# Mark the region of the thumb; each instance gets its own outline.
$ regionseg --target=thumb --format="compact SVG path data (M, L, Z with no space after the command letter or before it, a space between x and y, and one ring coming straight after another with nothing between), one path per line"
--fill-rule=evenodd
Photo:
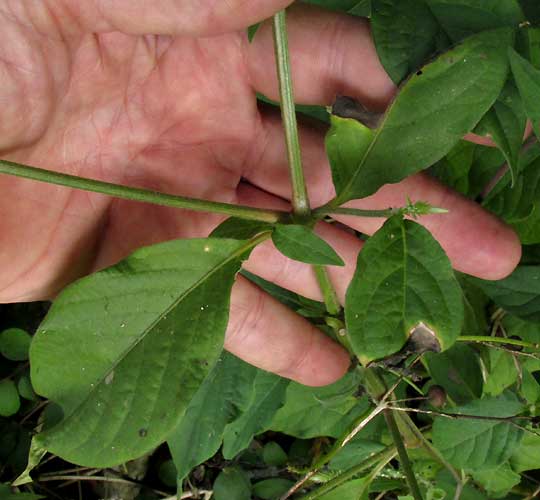
M245 28L267 18L292 3L293 0L200 0L196 1L174 0L84 0L63 0L59 2L54 2L52 8L59 8L64 11L55 15L56 19L65 19L66 24L74 25L73 21L75 17L77 27L89 32L104 32L117 31L129 34L142 35L147 34L170 35L207 36L217 35Z

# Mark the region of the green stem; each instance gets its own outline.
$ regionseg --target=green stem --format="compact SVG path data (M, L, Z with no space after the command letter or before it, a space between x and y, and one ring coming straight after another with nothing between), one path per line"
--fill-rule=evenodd
M342 207L334 207L327 205L318 208L313 211L313 216L316 218L322 218L328 215L349 215L362 217L366 217L387 218L402 212L403 208L393 208L377 210L361 209Z
M456 341L463 342L469 342L490 343L505 344L518 346L527 348L536 349L538 350L540 346L539 345L516 339L507 338L501 337L479 336L460 336Z
M423 500L418 484L401 435L398 428L393 412L389 409L384 409L384 416L396 447L400 460L400 464L405 475L408 486L412 495L415 500Z
M273 29L276 66L279 84L281 112L285 135L292 188L292 202L294 214L307 219L310 214L310 206L303 171L296 116L288 44L286 21L286 11L282 10L275 14L273 20Z
M392 445L366 459L359 464L349 469L315 490L299 498L299 500L313 500L325 494L348 481L371 467L376 466L382 463L386 464L396 456L396 447Z
M67 187L109 195L114 197L172 207L200 211L204 211L271 223L287 220L288 215L284 212L257 208L179 196L139 188L135 188L56 172L20 164L0 159L0 173Z
M322 292L327 311L332 315L338 315L341 311L341 306L334 287L331 281L326 267L318 265L314 265L313 268L320 288Z

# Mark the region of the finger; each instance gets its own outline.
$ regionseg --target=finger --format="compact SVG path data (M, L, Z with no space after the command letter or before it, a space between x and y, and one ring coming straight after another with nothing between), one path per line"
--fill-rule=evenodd
M102 32L119 31L127 34L150 35L181 35L202 36L215 35L245 28L270 16L289 5L293 0L228 0L224 1L200 0L196 2L172 0L151 1L145 0L87 0L83 2L76 0L62 0L32 7L41 10L39 14L45 18L51 17L51 24L56 23L56 29L60 25L63 31L79 31ZM29 9L25 4L21 9Z
M346 351L303 318L265 293L255 285L240 277L232 290L230 319L226 335L225 348L245 361L258 367L306 385L315 386L327 385L341 378L347 371L349 364L349 356Z
M367 106L380 108L385 106L395 93L395 87L380 63L372 40L368 22L360 18L303 5L296 5L287 10L287 16L293 81L296 101L300 103L317 104L331 104L337 94L354 96L359 99ZM247 64L254 89L275 100L279 98L275 65L271 22L265 22L258 30L253 40L246 48Z
M313 270L310 265L287 258L277 250L271 241L267 241L253 249L248 261L244 264L244 268L253 273L284 288L315 300L323 301L321 292ZM363 244L356 236L342 229L326 223L320 223L314 228L317 234L332 246L345 263L345 266L327 266L328 272L341 303L344 304L345 294L354 273L358 254ZM238 193L240 202L250 205L278 209L288 209L288 204L251 186L245 184L240 186Z
M384 186L375 194L367 198L350 202L347 206L368 209L380 209L406 205L408 196L412 201L421 200L448 210L449 214L420 217L419 222L428 228L446 251L455 269L485 279L502 279L512 271L520 260L521 246L513 230L472 201L452 191L425 174L418 174L396 184ZM255 147L246 164L250 166L243 174L251 183L283 198L290 196L283 131L278 118L272 113L264 116L259 149ZM306 127L300 127L300 140L302 147L308 189L313 206L319 206L330 200L334 194L330 171L324 149L324 142L320 131ZM380 219L335 216L336 219L361 232L372 235L385 221Z

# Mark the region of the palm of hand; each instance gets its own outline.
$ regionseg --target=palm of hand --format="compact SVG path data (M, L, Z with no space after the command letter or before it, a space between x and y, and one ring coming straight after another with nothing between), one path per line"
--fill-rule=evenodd
M22 89L9 102L3 142L0 150L8 150L10 159L70 173L195 197L237 203L236 189L240 181L243 167L260 124L254 93L249 85L243 61L244 39L239 33L204 39L151 36L139 37L120 34L84 35L68 41L37 34L21 33L19 42L1 45L30 48L9 55L18 65L3 62L8 81ZM113 262L137 246L174 237L205 236L219 220L214 216L198 214L180 214L175 210L138 204L97 195L2 177L0 188L5 195L2 200L3 223L2 234L10 234L12 255L1 255L13 272L3 285L9 285L5 292L12 296L22 280L34 283L33 296L47 296L63 284L56 277L70 278L63 266L69 265L73 273ZM11 128L22 108L28 111L19 127ZM18 222L23 214L33 214L23 226ZM77 261L66 256L78 255Z
M189 3L164 0L154 7L144 2L24 2L7 0L0 10L0 68L1 80L0 158L93 178L209 200L282 208L290 190L281 126L272 114L257 109L254 89L276 98L270 26L261 27L253 44L248 44L243 31L230 31L271 15L290 0L237 0L197 3L197 13ZM204 236L220 221L220 217L113 199L100 195L0 175L0 302L49 298L76 277L115 262L138 247L167 239ZM300 5L289 10L289 32L296 96L300 102L330 103L337 93L354 96L368 104L384 105L395 89L379 62L365 21ZM320 385L337 380L348 367L348 355L313 326L241 278L234 287L225 347L250 363L307 384ZM474 204L424 175L416 175L398 184L384 187L372 197L350 203L357 208L384 208L403 205L410 196L451 210L443 219L431 216L421 219L446 250L455 268L490 280L506 276L519 261L520 245L512 231ZM267 243L256 248L247 264L249 269L280 285L319 300L320 290L309 267L285 258ZM299 127L307 181L313 206L326 202L334 194L320 130ZM322 223L316 228L342 256L347 265L329 270L341 301L354 271L360 241L348 232ZM211 38L125 35L119 31L142 33L173 32L197 21L203 31L206 20L214 26L209 32L231 32ZM360 232L372 234L383 220L342 217L337 219ZM86 26L98 26L101 35Z

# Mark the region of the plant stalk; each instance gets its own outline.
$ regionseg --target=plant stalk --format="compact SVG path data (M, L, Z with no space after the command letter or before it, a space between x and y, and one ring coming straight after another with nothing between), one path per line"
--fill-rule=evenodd
M380 218L388 218L394 215L396 215L402 212L402 208L392 208L375 210L350 208L344 207L334 207L327 205L325 205L312 211L315 218L321 218L328 215L347 215L363 217Z
M271 223L284 221L289 217L286 212L256 208L247 206L224 203L173 195L160 192L126 186L52 171L16 163L0 159L0 173L67 187L104 194L124 199L149 203L163 206L215 213Z
M517 346L526 348L535 349L539 349L539 345L516 339L507 338L503 337L479 336L460 336L456 341L463 342L470 342L487 343L504 344Z
M286 22L286 10L281 10L273 16L273 30L276 65L279 83L281 112L285 135L292 188L292 202L294 214L302 218L308 218L311 212L303 170L295 107L288 46L288 40Z
M393 412L389 409L384 409L384 416L391 434L399 456L401 466L405 475L408 486L412 495L415 500L423 500L417 481L404 444L403 439L399 431Z
M323 294L324 301L328 313L335 316L341 312L341 306L335 289L331 281L327 268L325 266L315 265L313 267L320 288Z

